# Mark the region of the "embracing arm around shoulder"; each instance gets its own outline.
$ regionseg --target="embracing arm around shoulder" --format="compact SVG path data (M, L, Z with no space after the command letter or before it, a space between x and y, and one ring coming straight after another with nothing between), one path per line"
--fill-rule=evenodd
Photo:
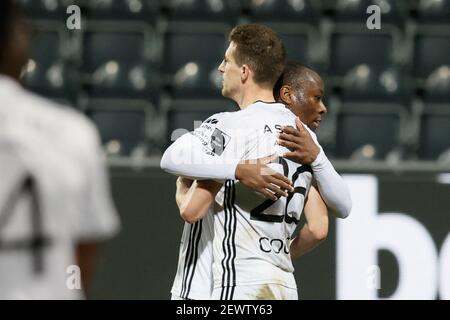
M203 217L214 202L215 196L220 189L222 185L216 181L210 180L195 181L189 184L188 179L179 177L177 181L177 187L176 200L182 219L188 223L194 223L203 218Z

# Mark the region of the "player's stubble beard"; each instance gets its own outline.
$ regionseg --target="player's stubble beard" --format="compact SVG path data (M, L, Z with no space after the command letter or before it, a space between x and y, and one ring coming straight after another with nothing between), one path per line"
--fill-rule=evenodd
M221 89L222 96L223 96L227 98L233 99L232 90L230 87L226 85L226 81L224 80L223 79L222 86L222 91Z
M238 100L240 88L239 87L239 79L235 78L237 77L231 73L226 74L225 72L223 76L222 87L222 91L221 89L222 96L230 99L234 101L239 104L237 98Z

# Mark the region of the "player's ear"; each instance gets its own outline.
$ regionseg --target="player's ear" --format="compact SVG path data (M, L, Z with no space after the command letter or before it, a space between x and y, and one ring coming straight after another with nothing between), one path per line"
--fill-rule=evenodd
M280 97L283 103L287 105L291 105L292 103L292 98L291 87L288 85L283 85L280 90Z
M247 66L249 65L243 64L241 68L241 81L244 82L250 77L251 71L249 67Z

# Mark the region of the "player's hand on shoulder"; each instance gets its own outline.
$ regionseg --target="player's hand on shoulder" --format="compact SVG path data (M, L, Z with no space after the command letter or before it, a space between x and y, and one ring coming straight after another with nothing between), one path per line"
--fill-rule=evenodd
M297 117L296 120L297 128L289 127L283 127L279 137L278 143L291 151L286 153L282 156L288 159L300 164L309 165L316 159L320 151L319 147L314 141L310 133L304 126L302 122Z

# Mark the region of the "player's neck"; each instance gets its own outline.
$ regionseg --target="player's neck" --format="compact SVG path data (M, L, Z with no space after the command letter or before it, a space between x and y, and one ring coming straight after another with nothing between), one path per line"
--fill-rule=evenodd
M241 110L245 109L249 106L257 101L271 102L275 102L275 101L272 90L259 88L255 88L255 90L249 90L243 93L242 97L237 102Z

